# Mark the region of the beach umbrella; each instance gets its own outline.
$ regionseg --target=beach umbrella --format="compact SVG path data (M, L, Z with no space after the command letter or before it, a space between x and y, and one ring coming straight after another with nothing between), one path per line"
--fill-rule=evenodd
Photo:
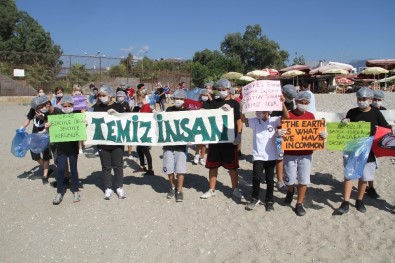
M393 81L395 80L395 76L391 76L393 77L384 78L379 80L374 81L374 83L381 83Z
M257 80L249 76L243 76L238 79L240 80L248 82L251 82Z
M329 69L322 72L322 74L340 74L345 75L349 73L348 71L344 69L334 68L333 69Z
M323 74L323 72L328 70L331 69L343 69L347 70L347 71L352 69L352 66L348 66L348 64L338 63L336 64L330 64L313 69L309 72L310 75ZM336 62L331 62L334 63Z
M229 72L224 74L221 76L221 80L222 78L224 79L233 80L238 79L243 76L243 74L236 72Z
M250 77L257 78L261 78L266 77L270 75L270 73L265 71L259 70L254 70L252 71L247 73L246 75Z
M381 67L367 67L369 68L365 68L361 73L367 75L374 75L385 74L389 73L389 70L387 70Z
M292 70L285 72L280 76L283 77L293 77L301 75L304 75L305 73L305 72L298 70Z
M342 77L344 78L342 78L336 79L337 86L338 85L353 85L354 83L355 82L347 78Z
M311 67L307 65L303 65L295 64L297 65L293 65L279 70L279 72L286 72L292 70L296 70L305 71L309 72L311 68L309 68Z
M269 73L270 76L275 76L279 75L279 71L275 69L267 68L261 70L268 73Z

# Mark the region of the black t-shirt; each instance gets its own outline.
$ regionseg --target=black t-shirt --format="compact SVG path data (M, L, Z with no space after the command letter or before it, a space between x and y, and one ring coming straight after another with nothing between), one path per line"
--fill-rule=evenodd
M124 101L121 103L116 102L118 103L116 104L120 104L123 108L125 113L126 112L131 112L131 109L128 102Z
M349 110L346 115L346 118L350 119L351 122L358 122L362 121L366 122L370 122L370 136L374 136L376 132L376 126L380 126L382 127L389 128L390 126L380 111L376 108L372 107L369 111L365 112L360 111L358 107ZM372 151L370 151L369 156L367 162L371 162L375 161L375 157Z
M165 145L167 146L163 146L163 150L178 151L186 151L186 145L177 145L171 146ZM174 106L171 106L166 109L166 112L186 111L188 109L182 108L178 108Z
M32 121L33 121L33 124L32 133L37 133L43 130L44 130L45 123L47 120L48 113L43 114L42 112L41 115L37 116L36 115L36 110L32 108L30 108L29 113L28 111L27 118Z
M59 142L55 143L57 155L63 154L70 155L78 155L79 148L78 141L71 141L69 142ZM53 115L64 114L61 109L57 108L54 108L54 111L50 114ZM73 113L78 113L75 111L73 111Z
M104 104L99 101L99 102L94 105L93 108L93 112L106 112L111 109L113 109L118 112L121 113L125 112L124 111L124 109L121 104L117 103L108 104ZM120 147L119 145L98 145L99 148L104 149L114 149ZM122 145L121 147L123 147Z
M295 101L288 102L286 102L284 103L288 111L294 110L295 107L294 102ZM283 117L283 111L274 111L269 115L273 117L275 116L282 117Z
M159 99L162 100L166 100L166 94L164 93L164 89L161 87L157 89L158 93L160 96ZM160 95L161 93L163 95Z
M219 99L214 99L216 100L212 100L210 104L209 102L210 108L211 109L218 109L222 107L222 106L226 104L230 105L231 108L233 108L234 117L235 133L236 136L237 132L237 122L240 118L241 114L240 113L240 105L236 100L232 99L227 100Z
M379 106L381 107L376 109L382 110L386 110L388 109L382 106ZM370 105L370 107L375 107L371 105Z

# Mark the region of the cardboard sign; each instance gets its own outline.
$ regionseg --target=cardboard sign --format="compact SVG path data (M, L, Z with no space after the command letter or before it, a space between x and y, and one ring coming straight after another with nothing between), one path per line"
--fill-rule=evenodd
M258 111L282 111L282 104L280 100L281 94L282 94L280 81L264 80L259 80L250 83L242 88L243 99L243 103L242 112L244 113Z
M213 110L180 111L176 112L160 112L155 115L152 113L121 113L110 115L105 112L86 112L87 130L87 139L86 144L90 145L94 144L107 145L150 145L154 146L161 145L180 145L193 144L224 143L234 141L235 130L233 114L233 109L226 111L219 109Z
M51 125L49 129L50 137L50 143L57 142L80 141L86 140L86 132L85 113L72 113L68 114L48 115L48 121Z
M286 136L282 137L282 150L317 150L324 149L324 139L319 136L320 132L325 130L325 120L282 120L282 128L287 130Z
M74 110L85 110L87 109L87 105L86 103L87 99L86 96L82 95L80 96L73 96L74 108Z
M328 135L326 147L329 150L335 150L342 151L345 147L347 143L353 140L358 138L369 137L370 135L370 122L351 122L345 125L340 122L333 123L327 123L327 129Z

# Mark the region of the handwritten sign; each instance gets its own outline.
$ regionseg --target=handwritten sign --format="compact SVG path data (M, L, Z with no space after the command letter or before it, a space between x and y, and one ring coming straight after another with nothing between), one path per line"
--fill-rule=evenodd
M87 109L86 100L87 100L86 96L82 95L80 96L73 96L74 108L74 110L85 110Z
M105 112L86 112L87 130L87 139L85 144L90 145L94 144L117 145L185 145L189 143L194 144L221 143L231 142L234 140L235 130L233 115L233 109L226 111L218 109L212 110L181 111L175 112L160 112L155 115L151 113L122 113L111 115Z
M86 140L86 132L85 113L74 113L76 114L70 113L72 114L68 114L50 115L48 116L48 120L51 124L49 131L50 133L50 143L57 142L80 141Z
M287 129L287 134L283 138L282 142L282 146L283 150L315 150L324 149L324 139L319 136L320 132L325 130L325 120L282 120L282 129Z
M242 112L244 113L256 111L282 111L282 104L280 100L281 94L281 86L280 81L264 80L259 80L250 83L242 88L243 98L243 103Z
M328 137L326 146L328 150L335 150L342 151L345 147L347 143L355 139L365 137L370 137L370 122L351 122L345 125L340 122L335 122L333 123L328 123L327 126Z

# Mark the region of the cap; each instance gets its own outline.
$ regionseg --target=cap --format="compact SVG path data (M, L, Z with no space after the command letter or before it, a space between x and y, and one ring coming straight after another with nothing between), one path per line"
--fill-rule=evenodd
M231 87L231 84L229 80L225 79L221 79L219 80L218 80L216 84L216 88L222 87L228 89L232 88Z
M208 95L209 94L209 90L207 89L202 89L200 94L203 95Z
M361 87L356 93L357 98L367 97L368 98L372 98L374 97L374 93L373 92L370 88L366 87Z
M379 90L374 90L373 92L375 100L376 99L384 99L385 94L384 93L383 91Z
M126 95L124 91L118 91L116 94L117 97L121 96L126 97Z
M49 101L50 101L49 97L45 95L46 96L38 96L33 98L31 102L31 108L36 109L37 109L38 106L43 104Z
M309 102L311 101L311 96L309 92L305 91L302 91L298 92L295 98L295 100L305 100Z
M113 95L113 88L111 86L103 85L103 87L102 85L98 91L98 93L100 93L108 95L112 97Z
M61 105L65 103L73 104L74 105L73 97L70 95L64 95L60 101L60 103Z
M295 98L297 94L296 89L293 84L287 84L282 87L282 93L286 96L291 98Z

